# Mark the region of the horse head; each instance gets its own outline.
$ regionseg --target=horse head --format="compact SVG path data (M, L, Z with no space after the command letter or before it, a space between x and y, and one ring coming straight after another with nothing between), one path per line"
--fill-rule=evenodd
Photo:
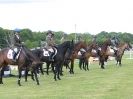
M132 49L132 47L130 43L128 42L129 43L125 43L125 48L128 50Z

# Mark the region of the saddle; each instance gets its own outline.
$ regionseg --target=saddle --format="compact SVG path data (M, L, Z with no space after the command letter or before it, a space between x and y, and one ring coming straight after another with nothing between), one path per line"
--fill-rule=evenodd
M20 54L21 50L20 48L20 50L17 48L13 48L15 49L9 49L8 53L7 54L7 58L9 59L13 59L14 54L17 53L16 58L17 60ZM18 51L19 51L19 52L18 53Z
M57 53L57 48L56 47L52 47L50 48L43 48L43 55L46 56L50 56L51 53L54 53L54 57Z
M78 53L78 55L82 55L87 51L84 49L82 47Z

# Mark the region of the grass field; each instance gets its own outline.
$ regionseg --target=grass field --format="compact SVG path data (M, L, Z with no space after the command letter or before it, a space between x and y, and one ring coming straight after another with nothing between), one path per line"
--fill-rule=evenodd
M111 61L107 63L109 64L107 65L105 70L100 69L98 62L95 62L90 65L90 71L84 71L79 70L78 65L77 63L75 66L75 73L74 75L70 75L66 69L64 67L64 75L60 81L54 81L52 72L48 77L45 73L44 77L42 74L40 78L39 77L40 82L40 86L35 85L37 84L31 80L29 76L28 81L29 82L24 82L24 77L22 80L22 85L24 86L19 87L16 82L17 82L17 78L4 78L4 84L0 86L0 99L133 99L133 60L123 59L122 62L123 63L122 67L116 66L115 65L115 61Z

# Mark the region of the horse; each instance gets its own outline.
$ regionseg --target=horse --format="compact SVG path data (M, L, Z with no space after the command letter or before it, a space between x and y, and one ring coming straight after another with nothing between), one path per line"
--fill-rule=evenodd
M74 45L74 50L72 55L71 56L71 61L70 74L74 74L74 69L73 71L74 67L74 60L76 59L80 59L82 57L78 55L78 51L79 52L81 48L86 49L87 47L87 43L82 41L80 41L78 42Z
M60 81L59 73L60 75L61 70L65 57L66 52L68 51L69 53L68 57L69 56L72 54L74 46L73 40L71 41L66 41L63 43L56 46L54 47L57 49L57 53L54 58L54 61L49 61L49 56L44 56L43 53L43 49L38 49L33 52L36 54L38 53L38 57L40 58L40 61L48 63L47 64L47 74L49 74L48 71L50 63L52 67L52 71L54 72L54 76L55 82L57 80L56 77L57 75L57 77ZM69 52L68 50L69 48ZM55 66L55 70L54 68Z
M97 52L91 51L94 49L96 51L98 46L97 45L97 44L93 42L89 44L85 53L82 54L82 58L80 58L79 63L79 68L82 69L82 64L83 66L84 71L85 70L89 70L88 63L88 59L91 57L98 57L98 56Z
M117 48L115 60L117 61L116 66L119 62L119 66L121 66L121 62L122 58L123 55L125 50L127 50L125 49L129 50L133 47L128 43L120 43Z
M39 81L37 76L36 67L37 69L36 65L41 63L37 57L32 54L30 50L29 51L26 47L22 46L24 47L21 47L20 52L18 53L20 53L18 58L16 62L15 62L11 59L7 58L7 55L8 51L12 48L5 48L0 51L0 84L3 84L2 78L3 74L3 67L9 65L18 65L18 75L19 73L18 80L18 85L21 86L20 79L21 81L21 75L22 77L21 72L24 68L25 70L30 69L34 74L36 79L37 85L39 85Z
M52 63L52 61L49 61L49 56L44 56L43 53L44 53L42 48L39 49L36 49L32 50L32 53L36 55L38 58L39 56L40 61L45 62L46 63L46 67L47 71L46 69L46 74L49 75L49 71L48 73L49 67ZM40 69L42 75L44 75L43 66L43 64L38 64L38 66Z
M110 39L108 39L101 45L98 46L100 47L98 51L99 60L100 66L101 64L101 69L105 69L104 65L105 59L106 61L107 53L106 53L108 46L114 45L113 44Z

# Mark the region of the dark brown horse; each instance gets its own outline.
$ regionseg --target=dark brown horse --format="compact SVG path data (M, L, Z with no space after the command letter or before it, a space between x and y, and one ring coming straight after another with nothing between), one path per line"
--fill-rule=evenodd
M111 40L109 39L107 39L103 44L99 46L100 48L98 51L99 58L99 62L101 66L102 69L106 68L104 67L104 63L105 61L107 56L108 56L106 52L107 52L108 45L109 46L113 45L112 44Z
M117 60L116 66L119 62L119 66L121 66L121 62L122 58L123 55L125 50L129 50L133 47L128 43L120 43L115 49L111 49L115 51L114 52L112 51L111 53L110 48L107 49L106 54L107 55L105 59L106 63L107 61L107 60L109 56L114 57L115 57L116 62Z
M84 71L85 70L89 70L88 63L88 59L91 57L98 57L98 56L97 52L91 51L94 50L96 51L98 48L97 44L94 42L93 42L89 44L85 53L83 53L82 57L79 61L79 66L81 70L82 68L82 64L83 66Z
M125 50L127 50L125 49L129 50L133 47L128 43L120 43L118 47L117 46L116 57L115 58L117 62L116 65L119 63L119 66L121 66L121 62L122 58L123 55Z
M36 81L37 81L37 85L39 85L39 81L37 76L36 67L37 69L36 65L41 63L37 57L32 54L32 52L26 48L24 47L22 47L20 53L20 54L16 62L12 61L12 59L7 58L7 54L10 49L11 48L6 48L1 50L0 53L0 84L3 84L2 78L3 72L3 67L9 65L17 65L18 67L18 75L19 73L18 85L21 86L20 79L21 81L21 75L22 77L21 73L23 69L28 70L28 69L32 71L35 75Z
M71 62L70 73L73 74L74 74L74 70L73 72L74 66L74 60L76 59L80 59L82 57L78 55L79 50L82 48L86 49L87 47L87 43L82 41L79 42L74 45L74 52L71 56Z

